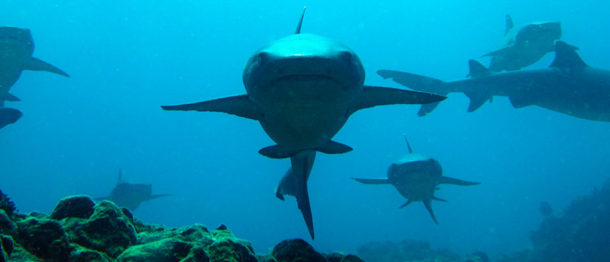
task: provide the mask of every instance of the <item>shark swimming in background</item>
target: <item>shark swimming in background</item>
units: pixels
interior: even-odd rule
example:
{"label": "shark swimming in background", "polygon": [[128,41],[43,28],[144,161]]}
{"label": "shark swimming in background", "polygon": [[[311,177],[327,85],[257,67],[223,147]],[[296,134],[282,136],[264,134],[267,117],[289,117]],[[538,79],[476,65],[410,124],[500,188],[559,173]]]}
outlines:
{"label": "shark swimming in background", "polygon": [[13,124],[14,123],[22,117],[22,113],[18,110],[12,108],[0,107],[0,130],[4,127],[9,124]]}
{"label": "shark swimming in background", "polygon": [[545,54],[554,51],[555,42],[560,39],[562,34],[560,22],[553,22],[535,23],[529,24],[517,30],[514,26],[512,19],[510,15],[506,15],[506,27],[504,45],[501,49],[483,55],[491,57],[489,69],[494,72],[518,70],[534,63],[541,59]]}
{"label": "shark swimming in background", "polygon": [[365,72],[359,58],[351,49],[329,38],[311,34],[300,34],[304,14],[304,10],[295,34],[279,39],[256,51],[247,62],[243,74],[243,81],[247,94],[194,103],[174,106],[161,106],[165,110],[223,112],[258,121],[271,139],[278,144],[261,149],[258,153],[271,158],[290,158],[291,167],[281,181],[276,191],[276,196],[281,199],[286,195],[295,196],[312,239],[314,238],[313,219],[308,195],[307,182],[312,169],[316,153],[339,154],[351,151],[351,147],[331,140],[346,122],[350,115],[359,110],[381,105],[404,104],[422,104],[440,101],[445,97],[397,89],[364,85]]}
{"label": "shark swimming in background", "polygon": [[148,184],[133,184],[127,183],[122,180],[122,170],[119,170],[118,180],[116,185],[109,195],[105,197],[95,198],[96,201],[109,200],[113,202],[120,207],[125,207],[132,211],[134,211],[139,207],[141,203],[162,197],[172,196],[168,194],[152,194],[152,185]]}
{"label": "shark swimming in background", "polygon": [[10,89],[20,76],[23,70],[46,71],[68,77],[70,76],[60,69],[37,58],[32,57],[34,49],[34,45],[30,30],[13,27],[0,27],[0,107],[4,105],[4,101],[19,101],[20,99],[9,93]]}
{"label": "shark swimming in background", "polygon": [[437,220],[431,206],[431,200],[446,201],[435,196],[434,193],[440,184],[449,184],[465,186],[481,184],[476,182],[470,182],[458,179],[447,177],[442,175],[442,167],[438,161],[430,157],[413,153],[408,141],[405,139],[410,153],[388,167],[388,179],[373,179],[355,178],[353,179],[363,184],[380,185],[393,185],[401,195],[407,198],[407,202],[400,206],[402,208],[414,202],[421,201],[429,212],[434,222],[438,224]]}
{"label": "shark swimming in background", "polygon": [[[433,93],[441,95],[457,92],[463,93],[470,98],[469,112],[473,112],[494,96],[507,96],[514,108],[520,108],[532,105],[584,119],[599,121],[610,121],[610,71],[588,66],[579,56],[576,52],[576,48],[559,40],[556,44],[556,56],[550,67],[545,69],[525,70],[497,73],[492,72],[479,63],[473,60],[470,61],[470,79],[448,82],[424,76],[408,73],[389,70],[379,70],[378,74],[384,78],[390,78],[396,82],[415,90]],[[439,103],[422,106],[418,115],[423,116],[431,112]]]}

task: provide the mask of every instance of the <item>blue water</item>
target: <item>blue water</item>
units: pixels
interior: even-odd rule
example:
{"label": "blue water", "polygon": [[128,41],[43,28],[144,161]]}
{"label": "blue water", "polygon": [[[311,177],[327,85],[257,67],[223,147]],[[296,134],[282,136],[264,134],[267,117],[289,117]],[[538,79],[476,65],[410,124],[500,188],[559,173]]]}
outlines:
{"label": "blue water", "polygon": [[[212,228],[225,223],[237,236],[250,240],[258,253],[265,253],[280,240],[298,237],[311,240],[293,197],[284,202],[275,199],[273,190],[289,165],[289,160],[272,160],[256,153],[261,148],[273,144],[257,122],[220,113],[165,112],[159,105],[193,102],[246,93],[240,78],[246,61],[260,46],[294,32],[303,5],[308,6],[302,31],[330,37],[351,47],[365,64],[368,85],[400,87],[375,75],[377,69],[396,69],[448,80],[462,79],[468,72],[466,61],[498,48],[504,33],[504,15],[510,12],[517,26],[536,21],[562,21],[563,40],[580,47],[579,54],[591,66],[609,69],[610,21],[607,16],[610,2],[598,0],[532,1],[199,1],[42,1],[3,0],[0,6],[0,24],[31,29],[36,47],[33,55],[57,66],[73,76],[69,79],[42,72],[25,71],[11,92],[24,101],[6,104],[21,110],[25,116],[17,123],[0,130],[0,188],[14,200],[22,212],[50,212],[61,197],[74,194],[107,195],[113,187],[120,167],[129,183],[152,183],[154,193],[171,193],[175,196],[144,203],[134,214],[144,222],[176,226],[200,222]],[[462,95],[453,95],[426,118],[416,117],[418,106],[387,106],[364,110],[353,115],[334,140],[352,146],[355,151],[341,155],[318,154],[309,183],[316,238],[312,243],[320,251],[352,251],[369,241],[418,239],[459,252],[485,251],[491,254],[513,252],[530,246],[528,235],[542,220],[537,204],[545,200],[557,209],[565,207],[571,200],[601,184],[610,174],[610,123],[588,121],[534,107],[513,110],[506,98],[497,98],[474,113],[465,113],[469,101]],[[445,175],[483,183],[473,187],[442,186],[436,195],[450,201],[432,203],[440,224],[435,225],[420,202],[400,210],[404,200],[392,187],[373,187],[355,183],[350,177],[385,177],[388,165],[407,152],[402,136],[407,134],[416,152],[436,157],[443,166]],[[553,58],[551,53],[531,68],[545,68]]]}

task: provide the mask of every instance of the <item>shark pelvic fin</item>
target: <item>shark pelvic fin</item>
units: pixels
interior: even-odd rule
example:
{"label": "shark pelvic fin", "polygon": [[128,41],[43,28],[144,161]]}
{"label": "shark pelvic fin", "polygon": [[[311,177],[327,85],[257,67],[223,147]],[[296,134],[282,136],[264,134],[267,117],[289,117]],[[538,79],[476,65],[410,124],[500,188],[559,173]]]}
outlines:
{"label": "shark pelvic fin", "polygon": [[408,201],[401,205],[399,208],[403,208],[407,206],[413,202],[414,201],[409,200]]}
{"label": "shark pelvic fin", "polygon": [[354,149],[346,145],[333,141],[329,141],[329,143],[325,145],[318,148],[317,147],[317,151],[328,154],[340,154],[349,152],[353,150]]}
{"label": "shark pelvic fin", "polygon": [[9,93],[6,93],[0,97],[0,99],[8,101],[13,101],[13,102],[17,101],[21,101],[21,99]]}
{"label": "shark pelvic fin", "polygon": [[425,104],[437,102],[444,100],[446,97],[425,93],[411,91],[392,88],[368,86],[364,86],[364,89],[361,95],[357,98],[348,114],[350,114],[361,109],[382,105],[405,104]]}
{"label": "shark pelvic fin", "polygon": [[202,102],[171,106],[161,106],[163,110],[193,111],[210,112],[221,112],[236,115],[238,116],[255,120],[260,120],[263,118],[263,114],[258,105],[257,105],[250,100],[247,95],[242,95],[238,96],[235,96],[206,101]]}
{"label": "shark pelvic fin", "polygon": [[438,224],[438,222],[432,209],[431,204],[431,200],[428,199],[423,201],[424,205],[428,211],[435,224]]}
{"label": "shark pelvic fin", "polygon": [[550,67],[557,68],[566,71],[570,72],[580,70],[588,66],[587,65],[578,54],[575,50],[579,49],[575,46],[570,45],[565,42],[561,41],[557,41],[555,44],[555,58]]}
{"label": "shark pelvic fin", "polygon": [[373,184],[377,185],[386,184],[390,184],[389,180],[385,179],[370,179],[356,178],[352,178],[356,181],[365,184]]}
{"label": "shark pelvic fin", "polygon": [[444,176],[441,176],[439,179],[439,184],[447,184],[460,185],[462,186],[477,185],[481,183],[477,182],[472,182],[458,179]]}
{"label": "shark pelvic fin", "polygon": [[303,21],[306,10],[306,5],[304,8],[301,16],[296,29],[295,34],[300,34]]}
{"label": "shark pelvic fin", "polygon": [[276,195],[279,199],[284,200],[284,195],[291,195],[296,197],[298,206],[301,211],[309,232],[312,239],[314,239],[314,232],[313,221],[309,198],[308,194],[307,183],[315,158],[315,151],[310,150],[300,152],[294,156],[291,157],[291,167],[282,179],[276,191]]}
{"label": "shark pelvic fin", "polygon": [[45,71],[53,73],[67,77],[71,77],[69,75],[60,69],[50,64],[39,59],[35,58],[32,57],[25,65],[25,66],[24,70],[43,71]]}
{"label": "shark pelvic fin", "polygon": [[534,104],[534,100],[532,97],[525,95],[511,95],[513,96],[509,96],[509,101],[510,99],[511,105],[515,108],[520,108],[532,105]]}

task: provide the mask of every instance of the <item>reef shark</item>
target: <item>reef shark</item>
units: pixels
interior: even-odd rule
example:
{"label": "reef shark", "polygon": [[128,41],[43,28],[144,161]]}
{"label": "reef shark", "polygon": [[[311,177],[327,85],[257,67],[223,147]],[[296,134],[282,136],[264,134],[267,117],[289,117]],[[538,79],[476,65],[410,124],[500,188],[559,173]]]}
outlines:
{"label": "reef shark", "polygon": [[256,51],[247,62],[243,74],[243,81],[247,94],[196,103],[173,106],[161,106],[166,110],[189,110],[227,113],[258,121],[269,137],[278,144],[261,149],[258,153],[271,158],[291,158],[291,167],[281,181],[276,191],[276,196],[282,200],[284,195],[295,195],[298,206],[302,213],[312,239],[314,238],[313,222],[307,187],[307,181],[312,169],[316,153],[338,154],[352,151],[351,147],[331,140],[346,122],[350,115],[361,109],[382,105],[401,104],[420,104],[441,101],[445,97],[397,89],[364,85],[365,72],[359,58],[351,49],[331,39],[313,34],[300,34],[304,11],[303,11],[295,34],[279,39]]}
{"label": "reef shark", "polygon": [[0,27],[0,107],[4,105],[4,101],[19,101],[20,99],[9,93],[10,89],[20,76],[23,70],[46,71],[64,76],[69,77],[67,73],[52,65],[37,58],[32,57],[34,49],[34,45],[30,30],[13,27]]}
{"label": "reef shark", "polygon": [[510,15],[506,15],[506,26],[504,46],[500,49],[484,55],[492,57],[489,68],[493,72],[517,70],[530,65],[538,61],[546,54],[554,50],[555,41],[559,40],[562,34],[560,22],[551,22],[535,23],[529,24],[517,30],[514,26],[512,19]]}
{"label": "reef shark", "polygon": [[444,176],[442,174],[442,167],[438,161],[428,156],[413,153],[412,149],[405,137],[406,144],[409,150],[409,154],[403,157],[389,167],[388,172],[388,179],[375,179],[353,178],[355,180],[363,184],[382,185],[393,185],[401,195],[407,198],[407,202],[400,206],[400,209],[414,202],[421,201],[429,212],[434,222],[438,224],[437,220],[431,206],[432,200],[443,201],[447,201],[434,196],[434,192],[439,189],[437,186],[441,184],[449,184],[465,186],[481,184],[476,182],[471,182]]}
{"label": "reef shark", "polygon": [[[533,70],[525,70],[497,73],[492,72],[479,63],[473,60],[470,61],[470,79],[448,82],[424,76],[389,70],[379,70],[378,74],[385,78],[389,78],[412,89],[444,95],[455,92],[460,92],[465,94],[470,98],[469,113],[477,109],[493,96],[507,96],[514,108],[519,108],[534,105],[580,118],[599,121],[610,121],[610,71],[588,66],[579,56],[576,52],[576,48],[559,40],[556,44],[556,56],[549,68]],[[424,116],[433,110],[438,103],[422,106],[418,114]]]}
{"label": "reef shark", "polygon": [[120,207],[125,207],[133,211],[137,209],[141,203],[162,197],[172,196],[168,194],[152,194],[152,185],[148,184],[135,184],[127,183],[122,180],[122,170],[119,170],[119,173],[117,183],[113,190],[111,191],[110,195],[105,197],[95,198],[96,201],[109,200],[113,202]]}
{"label": "reef shark", "polygon": [[1,129],[6,126],[6,125],[15,123],[16,121],[22,117],[22,113],[18,110],[12,108],[0,107],[0,129]]}

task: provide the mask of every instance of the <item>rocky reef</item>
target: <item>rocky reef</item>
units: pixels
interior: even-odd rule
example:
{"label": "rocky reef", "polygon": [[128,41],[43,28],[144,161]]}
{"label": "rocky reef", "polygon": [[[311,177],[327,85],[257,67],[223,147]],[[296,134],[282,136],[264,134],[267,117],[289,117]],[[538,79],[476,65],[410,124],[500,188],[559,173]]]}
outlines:
{"label": "rocky reef", "polygon": [[371,242],[359,248],[357,252],[359,256],[369,262],[393,262],[397,261],[406,262],[488,262],[490,261],[488,257],[485,253],[479,252],[464,256],[461,256],[448,250],[442,249],[435,249],[431,247],[429,243],[421,241],[411,240],[405,240],[400,242]]}
{"label": "rocky reef", "polygon": [[530,238],[532,245],[532,249],[502,257],[497,261],[504,262],[537,262],[552,261],[556,262],[589,261],[610,261],[610,180],[607,180],[601,189],[594,190],[589,195],[581,197],[573,201],[564,211],[554,215],[547,207],[540,209],[545,218],[539,228],[531,233]]}
{"label": "rocky reef", "polygon": [[330,254],[321,254],[315,251],[313,247],[303,240],[297,239],[283,241],[275,246],[271,254],[265,255],[256,254],[248,241],[235,237],[224,224],[211,231],[199,224],[178,228],[167,228],[156,225],[146,225],[133,217],[129,210],[119,208],[111,201],[102,201],[96,204],[87,196],[72,196],[61,200],[50,215],[32,213],[28,215],[18,214],[13,203],[0,190],[0,262],[13,261],[121,261],[138,262],[142,261],[165,262],[226,262],[295,262],[299,261],[342,262],[353,262],[364,261],[355,256],[336,253]]}

